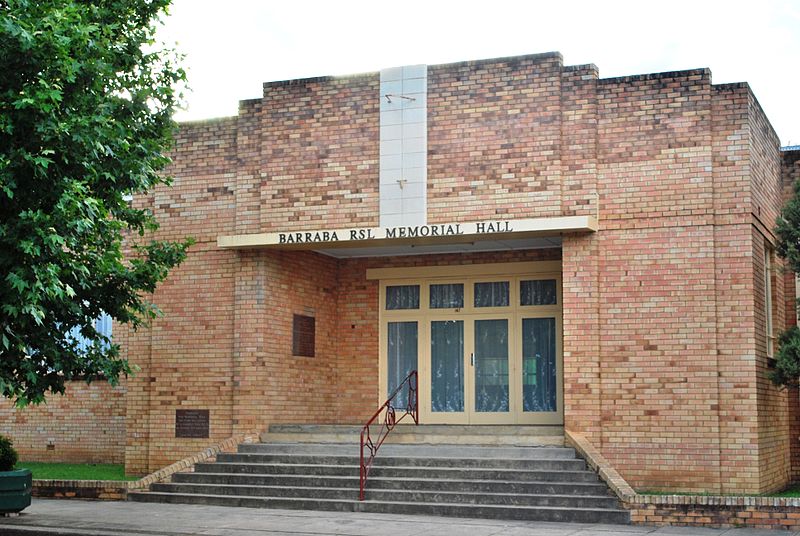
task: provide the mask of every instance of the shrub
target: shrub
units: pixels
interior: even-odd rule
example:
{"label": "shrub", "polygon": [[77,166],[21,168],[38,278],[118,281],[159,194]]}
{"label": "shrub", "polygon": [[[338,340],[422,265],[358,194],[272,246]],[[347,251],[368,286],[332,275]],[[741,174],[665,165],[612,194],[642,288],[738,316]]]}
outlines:
{"label": "shrub", "polygon": [[793,326],[781,333],[778,341],[779,345],[775,356],[776,362],[774,369],[769,374],[770,379],[777,385],[782,386],[797,387],[800,376],[800,330],[797,326]]}
{"label": "shrub", "polygon": [[13,447],[12,441],[7,437],[0,435],[0,472],[13,470],[18,458],[17,452]]}

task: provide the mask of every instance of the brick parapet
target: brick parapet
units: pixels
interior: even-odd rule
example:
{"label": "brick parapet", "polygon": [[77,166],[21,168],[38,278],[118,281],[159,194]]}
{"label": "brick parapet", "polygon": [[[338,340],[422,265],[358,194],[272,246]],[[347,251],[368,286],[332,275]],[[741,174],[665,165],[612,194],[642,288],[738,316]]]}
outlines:
{"label": "brick parapet", "polygon": [[561,215],[562,145],[561,127],[562,61],[558,53],[486,61],[430,66],[428,72],[428,223],[472,221],[497,218],[512,219]]}
{"label": "brick parapet", "polygon": [[750,175],[750,188],[752,192],[752,215],[763,227],[762,232],[773,248],[775,244],[775,238],[773,229],[782,205],[783,195],[783,189],[781,173],[781,161],[780,142],[778,137],[751,90],[748,88],[747,94],[748,98],[749,151]]}

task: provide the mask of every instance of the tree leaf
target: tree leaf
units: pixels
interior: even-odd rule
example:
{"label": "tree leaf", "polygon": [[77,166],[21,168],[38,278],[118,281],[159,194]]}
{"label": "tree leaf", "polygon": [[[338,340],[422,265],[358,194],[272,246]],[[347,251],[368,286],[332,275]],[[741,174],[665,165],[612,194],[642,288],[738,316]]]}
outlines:
{"label": "tree leaf", "polygon": [[[145,233],[158,229],[151,214],[126,202],[125,193],[142,193],[170,182],[162,173],[170,158],[164,155],[171,147],[175,125],[171,115],[178,105],[185,74],[174,51],[155,44],[155,28],[170,0],[110,0],[102,3],[73,0],[5,0],[0,8],[0,135],[0,312],[0,393],[21,405],[42,402],[50,393],[63,393],[67,380],[81,375],[89,379],[104,377],[113,383],[134,368],[120,357],[119,347],[94,329],[94,319],[103,312],[134,327],[147,321],[156,309],[144,298],[186,257],[188,242],[153,242],[139,258],[126,258],[126,252],[140,256],[125,243],[127,230]],[[73,330],[87,339],[82,346],[69,333]]]}

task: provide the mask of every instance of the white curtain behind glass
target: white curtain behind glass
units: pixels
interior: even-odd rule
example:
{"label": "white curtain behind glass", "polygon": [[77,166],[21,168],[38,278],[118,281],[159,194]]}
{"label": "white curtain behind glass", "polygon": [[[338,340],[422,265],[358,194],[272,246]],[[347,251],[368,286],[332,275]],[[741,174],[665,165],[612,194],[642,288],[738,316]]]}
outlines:
{"label": "white curtain behind glass", "polygon": [[464,321],[431,321],[431,409],[435,412],[464,412]]}
{"label": "white curtain behind glass", "polygon": [[[389,322],[387,335],[388,349],[388,371],[387,398],[412,370],[417,370],[418,338],[418,329],[417,322]],[[398,394],[394,404],[395,408],[405,408],[408,402],[408,389],[403,389]]]}

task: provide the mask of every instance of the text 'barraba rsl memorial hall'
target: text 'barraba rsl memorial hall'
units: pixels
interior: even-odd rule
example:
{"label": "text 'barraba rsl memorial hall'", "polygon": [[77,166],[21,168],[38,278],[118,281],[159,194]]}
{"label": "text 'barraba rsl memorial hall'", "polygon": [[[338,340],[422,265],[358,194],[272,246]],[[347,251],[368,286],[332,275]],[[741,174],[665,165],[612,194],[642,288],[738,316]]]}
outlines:
{"label": "text 'barraba rsl memorial hall'", "polygon": [[[165,314],[137,333],[115,324],[113,336],[140,371],[119,387],[76,382],[42,408],[2,411],[0,431],[13,437],[24,459],[124,462],[127,473],[145,475],[228,438],[314,430],[348,443],[358,456],[359,430],[414,370],[419,426],[409,419],[398,425],[398,437],[437,459],[436,446],[451,457],[453,444],[553,448],[569,445],[598,458],[633,490],[728,495],[759,494],[779,490],[800,477],[800,417],[797,391],[775,388],[768,378],[780,331],[795,323],[795,280],[775,254],[774,224],[800,173],[799,148],[780,148],[778,138],[747,83],[714,85],[707,68],[603,79],[594,65],[565,66],[558,53],[436,65],[412,65],[363,74],[264,83],[263,97],[240,102],[238,116],[181,124],[168,171],[175,183],[134,199],[135,206],[151,208],[161,224],[159,239],[196,238],[187,259],[151,297]],[[367,500],[389,473],[377,464],[367,484]],[[398,399],[404,411],[411,395],[401,391]]]}

